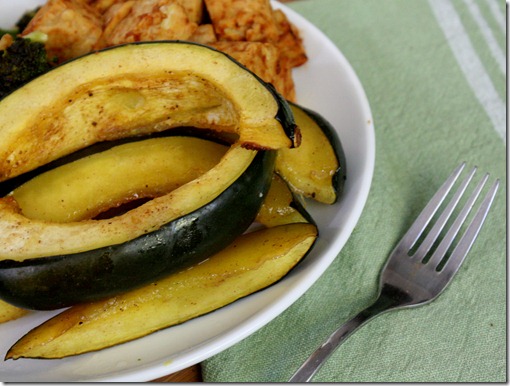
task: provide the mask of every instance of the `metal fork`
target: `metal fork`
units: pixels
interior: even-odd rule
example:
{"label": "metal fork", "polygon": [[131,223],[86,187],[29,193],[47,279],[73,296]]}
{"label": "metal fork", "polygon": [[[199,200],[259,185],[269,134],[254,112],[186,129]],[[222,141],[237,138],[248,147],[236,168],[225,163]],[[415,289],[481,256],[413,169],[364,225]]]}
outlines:
{"label": "metal fork", "polygon": [[476,238],[484,222],[499,186],[499,180],[496,180],[485,196],[469,225],[451,253],[447,253],[478,198],[489,176],[488,173],[483,177],[446,233],[439,244],[440,234],[471,181],[476,171],[476,166],[463,181],[444,210],[426,236],[422,236],[429,223],[441,205],[465,167],[465,162],[458,166],[433,197],[392,252],[380,274],[379,293],[375,302],[343,325],[329,336],[326,340],[302,365],[289,380],[289,382],[306,382],[310,380],[330,355],[357,329],[376,316],[391,310],[422,305],[430,302],[439,296],[452,279],[464,260]]}

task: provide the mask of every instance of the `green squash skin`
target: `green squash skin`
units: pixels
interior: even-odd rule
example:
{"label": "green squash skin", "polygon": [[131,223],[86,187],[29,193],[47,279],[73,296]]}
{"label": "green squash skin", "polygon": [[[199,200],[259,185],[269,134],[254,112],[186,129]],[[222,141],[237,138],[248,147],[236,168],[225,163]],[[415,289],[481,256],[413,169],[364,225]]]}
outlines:
{"label": "green squash skin", "polygon": [[339,166],[335,172],[332,179],[332,184],[336,194],[336,202],[343,192],[346,178],[346,158],[341,141],[331,123],[318,113],[312,110],[291,102],[288,103],[304,112],[314,121],[328,139],[337,158]]}
{"label": "green squash skin", "polygon": [[0,261],[0,298],[19,307],[41,310],[51,310],[112,296],[149,283],[155,280],[204,260],[228,245],[248,228],[254,220],[270,186],[276,154],[275,150],[258,153],[249,167],[236,181],[216,198],[202,207],[180,218],[166,224],[159,229],[125,243],[73,254],[29,259],[19,262],[11,260]]}
{"label": "green squash skin", "polygon": [[[290,106],[291,102],[289,102],[280,94],[272,84],[264,81],[255,74],[252,74],[257,77],[261,83],[263,83],[266,87],[273,95],[277,102],[279,107],[275,118],[281,125],[288,138],[291,139],[292,144],[290,148],[295,148],[301,142],[301,137]],[[243,65],[239,63],[241,66]]]}
{"label": "green squash skin", "polygon": [[315,225],[317,228],[317,233],[319,233],[318,225],[311,215],[306,209],[303,204],[303,200],[297,195],[292,192],[291,191],[293,198],[291,202],[290,202],[289,206],[294,209],[305,219],[307,223]]}

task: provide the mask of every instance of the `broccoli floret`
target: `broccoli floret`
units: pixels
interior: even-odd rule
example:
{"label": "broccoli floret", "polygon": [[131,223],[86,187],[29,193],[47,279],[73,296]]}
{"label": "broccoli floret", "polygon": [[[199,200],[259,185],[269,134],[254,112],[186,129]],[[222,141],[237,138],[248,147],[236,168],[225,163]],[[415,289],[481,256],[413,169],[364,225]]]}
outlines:
{"label": "broccoli floret", "polygon": [[13,42],[6,50],[0,51],[0,99],[1,99],[34,78],[46,72],[53,67],[53,61],[48,59],[46,50],[44,44],[44,35],[39,33],[29,34],[26,38],[16,37]]}

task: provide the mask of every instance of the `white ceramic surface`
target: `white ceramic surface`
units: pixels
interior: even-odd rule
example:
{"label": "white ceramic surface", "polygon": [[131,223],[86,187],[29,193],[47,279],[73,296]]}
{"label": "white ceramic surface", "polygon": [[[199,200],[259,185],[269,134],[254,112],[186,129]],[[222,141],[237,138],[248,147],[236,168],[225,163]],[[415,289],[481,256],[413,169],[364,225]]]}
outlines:
{"label": "white ceramic surface", "polygon": [[[307,63],[294,71],[298,103],[317,111],[329,120],[337,130],[346,154],[348,176],[343,197],[340,202],[332,206],[322,205],[309,202],[307,208],[319,225],[320,238],[313,250],[299,266],[277,284],[212,313],[134,341],[96,352],[58,360],[19,359],[0,362],[0,381],[36,382],[53,381],[148,381],[185,368],[202,361],[224,350],[255,332],[280,314],[304,293],[320,276],[337,256],[349,237],[360,216],[368,195],[372,178],[375,156],[375,137],[371,112],[364,90],[351,66],[335,45],[317,28],[292,10],[278,3],[273,3],[274,7],[283,9],[289,18],[301,31],[309,59]],[[4,355],[10,346],[25,333],[58,312],[37,312],[21,319],[0,325],[0,357]],[[0,27],[10,27],[24,11],[44,2],[43,0],[19,0],[15,2],[3,0],[0,4]]]}

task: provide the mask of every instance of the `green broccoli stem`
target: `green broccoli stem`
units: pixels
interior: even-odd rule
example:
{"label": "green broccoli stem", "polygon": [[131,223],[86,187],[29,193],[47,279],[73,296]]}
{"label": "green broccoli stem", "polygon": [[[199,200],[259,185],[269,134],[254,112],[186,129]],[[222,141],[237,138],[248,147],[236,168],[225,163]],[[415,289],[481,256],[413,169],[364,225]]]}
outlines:
{"label": "green broccoli stem", "polygon": [[32,42],[37,43],[42,43],[42,44],[46,43],[48,39],[48,35],[42,32],[38,31],[35,31],[31,33],[24,36],[23,37],[24,39],[28,39]]}

